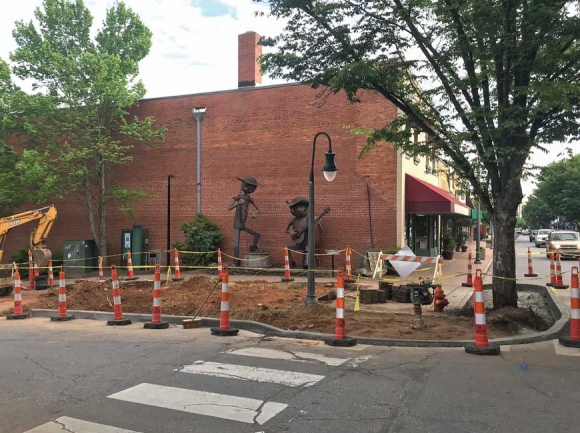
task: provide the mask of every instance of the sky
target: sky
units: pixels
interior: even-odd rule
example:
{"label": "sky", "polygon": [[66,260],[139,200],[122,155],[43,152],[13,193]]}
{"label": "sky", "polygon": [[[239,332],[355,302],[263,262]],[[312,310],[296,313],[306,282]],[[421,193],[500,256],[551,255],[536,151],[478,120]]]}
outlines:
{"label": "sky", "polygon": [[[263,36],[276,36],[282,29],[284,23],[268,16],[256,17],[255,11],[267,11],[267,7],[249,0],[124,0],[125,4],[136,12],[153,33],[151,53],[140,64],[140,76],[147,90],[146,98],[169,96],[237,88],[237,35],[248,31],[254,31]],[[19,0],[11,2],[10,8],[3,8],[0,18],[0,57],[8,61],[9,53],[17,47],[11,35],[15,20],[31,21],[35,7],[41,6],[43,0]],[[530,157],[530,164],[543,166],[562,158],[567,146],[573,147],[574,153],[580,153],[580,147],[577,143],[573,145],[563,144],[551,144],[548,154],[536,150]],[[90,9],[93,16],[94,34],[100,28],[107,9],[114,4],[114,0],[86,0],[85,5]],[[534,181],[523,181],[524,195],[530,195],[534,188]],[[262,85],[274,84],[284,82],[264,76]],[[19,83],[25,90],[28,86],[24,83]]]}

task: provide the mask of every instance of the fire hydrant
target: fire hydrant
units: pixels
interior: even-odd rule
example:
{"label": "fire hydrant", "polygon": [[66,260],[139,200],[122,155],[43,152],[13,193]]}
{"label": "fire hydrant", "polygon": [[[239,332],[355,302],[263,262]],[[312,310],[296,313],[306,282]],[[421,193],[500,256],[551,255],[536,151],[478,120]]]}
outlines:
{"label": "fire hydrant", "polygon": [[441,286],[437,286],[434,291],[434,311],[437,312],[443,312],[444,307],[446,307],[449,303],[449,302],[446,298],[446,296]]}

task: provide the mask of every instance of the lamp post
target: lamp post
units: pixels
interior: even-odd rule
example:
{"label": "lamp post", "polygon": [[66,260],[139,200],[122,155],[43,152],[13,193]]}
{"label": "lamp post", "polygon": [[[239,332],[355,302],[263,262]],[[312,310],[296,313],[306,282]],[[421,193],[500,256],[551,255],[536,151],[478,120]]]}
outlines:
{"label": "lamp post", "polygon": [[174,175],[170,174],[167,179],[167,236],[167,262],[166,262],[169,267],[170,263],[170,250],[171,246],[170,241],[170,232],[171,210],[171,179],[176,177]]}
{"label": "lamp post", "polygon": [[308,264],[308,285],[306,301],[307,305],[317,304],[317,300],[315,292],[315,224],[314,210],[315,208],[314,183],[314,161],[317,138],[322,135],[327,138],[329,148],[325,155],[326,157],[325,163],[322,169],[325,179],[330,182],[334,180],[337,170],[334,160],[335,154],[332,150],[330,136],[324,132],[320,132],[315,135],[313,142],[311,168],[309,182],[309,196],[308,219],[308,254],[307,258]]}

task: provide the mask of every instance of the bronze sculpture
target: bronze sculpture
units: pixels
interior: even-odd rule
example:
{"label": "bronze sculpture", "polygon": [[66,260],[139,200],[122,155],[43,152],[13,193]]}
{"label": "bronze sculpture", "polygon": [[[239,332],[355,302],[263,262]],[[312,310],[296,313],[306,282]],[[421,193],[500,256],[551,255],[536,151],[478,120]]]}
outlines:
{"label": "bronze sculpture", "polygon": [[[234,265],[240,266],[239,254],[240,238],[240,232],[243,231],[253,236],[253,242],[250,248],[251,253],[257,251],[257,245],[260,238],[261,234],[246,227],[246,223],[248,216],[255,218],[261,211],[250,195],[257,189],[258,184],[256,179],[252,177],[244,177],[244,179],[236,178],[241,181],[240,193],[236,196],[234,196],[228,210],[236,209],[234,220]],[[258,211],[249,215],[249,208],[250,204]]]}
{"label": "bronze sculpture", "polygon": [[[286,233],[290,234],[292,240],[294,244],[287,247],[289,251],[289,258],[292,266],[297,266],[290,252],[294,251],[303,253],[303,261],[302,265],[305,270],[307,267],[306,258],[306,254],[308,250],[308,212],[309,200],[303,197],[299,196],[291,200],[290,202],[286,201],[290,211],[294,218],[287,223]],[[316,218],[315,237],[315,245],[319,243],[322,230],[319,220],[331,210],[327,208]]]}

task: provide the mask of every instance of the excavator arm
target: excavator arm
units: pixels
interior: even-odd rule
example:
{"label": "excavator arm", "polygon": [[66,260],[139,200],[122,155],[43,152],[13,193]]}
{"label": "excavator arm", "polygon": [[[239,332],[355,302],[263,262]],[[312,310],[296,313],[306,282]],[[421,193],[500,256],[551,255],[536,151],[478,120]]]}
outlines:
{"label": "excavator arm", "polygon": [[8,232],[13,228],[27,223],[33,221],[38,220],[38,225],[32,232],[30,238],[30,245],[34,260],[38,267],[43,267],[47,265],[52,256],[51,251],[47,249],[44,243],[56,219],[57,211],[54,205],[49,206],[11,216],[0,218],[0,263],[2,260],[4,245]]}

